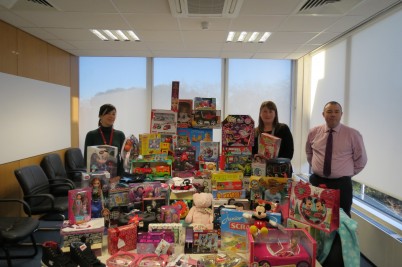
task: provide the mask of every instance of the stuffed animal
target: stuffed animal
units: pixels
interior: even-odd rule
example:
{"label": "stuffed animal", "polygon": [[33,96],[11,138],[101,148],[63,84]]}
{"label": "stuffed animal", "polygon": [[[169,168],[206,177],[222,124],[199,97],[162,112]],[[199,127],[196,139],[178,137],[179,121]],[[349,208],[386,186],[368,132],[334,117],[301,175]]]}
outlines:
{"label": "stuffed animal", "polygon": [[248,213],[244,213],[242,217],[249,219],[254,219],[254,225],[250,226],[250,233],[254,236],[258,234],[267,234],[268,232],[268,227],[272,228],[277,226],[278,225],[271,220],[270,220],[268,214],[267,216],[267,211],[271,210],[271,205],[267,203],[257,203],[254,210],[253,214]]}
{"label": "stuffed animal", "polygon": [[206,229],[213,229],[213,213],[211,208],[212,202],[213,197],[211,193],[194,193],[193,196],[193,205],[190,210],[185,219],[185,223],[189,223],[192,225],[204,225]]}

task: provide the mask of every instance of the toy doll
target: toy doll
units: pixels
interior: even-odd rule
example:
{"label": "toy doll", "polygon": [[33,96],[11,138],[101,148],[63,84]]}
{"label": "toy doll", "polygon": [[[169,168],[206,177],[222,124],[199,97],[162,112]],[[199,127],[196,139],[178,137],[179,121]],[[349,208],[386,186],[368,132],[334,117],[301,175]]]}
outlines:
{"label": "toy doll", "polygon": [[84,195],[80,193],[78,193],[74,201],[73,208],[74,216],[78,217],[83,216],[85,211],[84,207],[85,207],[84,203],[85,199],[84,200]]}
{"label": "toy doll", "polygon": [[94,177],[91,182],[92,192],[92,197],[91,206],[92,216],[90,217],[94,218],[107,217],[110,213],[108,209],[104,207],[104,201],[101,181],[98,177]]}

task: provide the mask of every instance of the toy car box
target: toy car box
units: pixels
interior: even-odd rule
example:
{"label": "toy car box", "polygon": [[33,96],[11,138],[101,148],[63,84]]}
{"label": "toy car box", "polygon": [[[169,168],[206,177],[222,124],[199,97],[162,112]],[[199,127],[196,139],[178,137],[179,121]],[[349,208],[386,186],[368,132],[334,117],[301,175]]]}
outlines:
{"label": "toy car box", "polygon": [[250,266],[296,266],[315,267],[316,251],[316,242],[306,230],[302,229],[270,229],[268,234],[261,234],[254,236],[250,233],[249,226],[246,230],[247,234],[247,249]]}

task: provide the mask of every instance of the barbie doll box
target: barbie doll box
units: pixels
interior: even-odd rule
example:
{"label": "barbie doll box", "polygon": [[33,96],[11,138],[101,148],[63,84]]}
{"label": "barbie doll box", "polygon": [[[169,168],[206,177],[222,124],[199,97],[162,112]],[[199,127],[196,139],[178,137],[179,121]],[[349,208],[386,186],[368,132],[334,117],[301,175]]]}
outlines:
{"label": "barbie doll box", "polygon": [[69,252],[69,247],[72,242],[82,242],[83,239],[86,242],[91,243],[91,249],[94,250],[96,255],[102,255],[102,245],[105,225],[104,218],[93,218],[89,221],[84,223],[78,224],[70,224],[68,220],[64,221],[60,233],[63,240],[62,252]]}

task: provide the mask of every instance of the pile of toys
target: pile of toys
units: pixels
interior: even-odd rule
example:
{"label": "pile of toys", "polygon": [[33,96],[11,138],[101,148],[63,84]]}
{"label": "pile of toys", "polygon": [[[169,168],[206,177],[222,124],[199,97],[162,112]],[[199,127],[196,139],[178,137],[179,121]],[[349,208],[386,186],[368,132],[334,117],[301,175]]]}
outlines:
{"label": "pile of toys", "polygon": [[[119,177],[115,176],[117,152],[111,147],[100,146],[91,148],[89,156],[94,153],[101,158],[102,165],[88,160],[88,174],[83,176],[83,188],[69,191],[69,220],[65,222],[62,231],[66,245],[72,240],[85,238],[99,254],[103,235],[107,235],[108,266],[174,266],[277,266],[282,265],[315,266],[316,242],[310,234],[315,225],[308,225],[289,214],[289,185],[292,179],[290,160],[274,158],[281,141],[265,138],[260,145],[264,157],[255,161],[251,152],[254,144],[254,122],[249,115],[228,115],[222,122],[215,98],[179,99],[179,82],[173,81],[171,110],[153,109],[151,115],[150,132],[127,137],[121,152],[125,176]],[[213,129],[222,128],[222,143],[213,141]]]}

